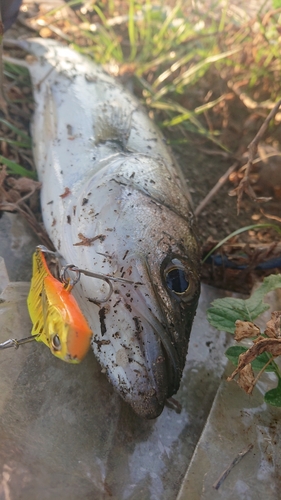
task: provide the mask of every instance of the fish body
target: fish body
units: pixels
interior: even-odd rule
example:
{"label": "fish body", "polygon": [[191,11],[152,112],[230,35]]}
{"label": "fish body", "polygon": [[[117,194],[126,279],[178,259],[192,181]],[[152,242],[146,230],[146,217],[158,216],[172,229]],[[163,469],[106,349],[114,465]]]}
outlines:
{"label": "fish body", "polygon": [[89,350],[92,333],[75,299],[71,294],[72,285],[65,285],[53,276],[48,268],[43,250],[39,246],[33,256],[33,272],[30,290],[27,301],[30,315],[33,324],[32,335],[36,335],[36,340],[43,342],[48,346],[53,354],[59,358],[67,362],[76,363],[80,362]]}
{"label": "fish body", "polygon": [[143,417],[154,418],[161,413],[166,399],[178,390],[187,352],[190,331],[199,296],[200,255],[189,196],[184,179],[161,134],[132,95],[98,66],[69,48],[50,40],[33,39],[19,44],[35,56],[29,66],[34,89],[35,109],[32,132],[35,163],[42,186],[41,202],[44,224],[56,248],[66,262],[89,271],[131,280],[134,284],[114,282],[112,295],[108,298],[108,285],[103,281],[83,275],[75,288],[76,296],[93,332],[92,345],[95,354],[108,378],[123,398]]}

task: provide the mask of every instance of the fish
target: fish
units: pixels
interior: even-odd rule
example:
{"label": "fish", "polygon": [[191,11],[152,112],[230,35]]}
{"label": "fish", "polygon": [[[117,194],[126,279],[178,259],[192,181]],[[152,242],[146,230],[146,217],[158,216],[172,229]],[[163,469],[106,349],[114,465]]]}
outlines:
{"label": "fish", "polygon": [[84,274],[72,291],[93,333],[91,344],[102,371],[120,395],[140,417],[151,419],[160,415],[167,399],[178,391],[186,358],[191,328],[200,293],[200,249],[191,200],[184,177],[161,133],[149,117],[137,98],[93,61],[57,41],[48,39],[28,39],[17,41],[17,45],[31,54],[26,63],[31,76],[35,105],[32,128],[33,153],[39,179],[42,184],[41,203],[44,225],[56,249],[65,261],[90,272],[103,274],[112,278],[122,278],[131,282],[113,281],[110,294],[107,282]]}
{"label": "fish", "polygon": [[72,284],[69,282],[65,284],[53,276],[47,264],[45,256],[46,249],[39,245],[33,255],[33,271],[30,290],[27,301],[29,313],[33,324],[32,332],[31,333],[37,341],[45,343],[50,349],[53,355],[65,361],[73,363],[79,363],[85,356],[89,350],[92,336],[92,332],[75,299],[71,294],[72,288]]}

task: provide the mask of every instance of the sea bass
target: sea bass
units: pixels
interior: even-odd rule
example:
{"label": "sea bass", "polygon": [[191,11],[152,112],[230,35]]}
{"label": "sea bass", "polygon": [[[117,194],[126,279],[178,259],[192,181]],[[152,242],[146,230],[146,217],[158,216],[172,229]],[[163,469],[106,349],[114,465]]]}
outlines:
{"label": "sea bass", "polygon": [[69,48],[52,40],[31,39],[17,44],[33,55],[28,62],[34,90],[35,108],[32,130],[34,157],[39,179],[42,183],[41,201],[44,224],[53,244],[66,262],[88,271],[129,280],[134,283],[113,281],[111,295],[105,281],[83,275],[75,288],[77,300],[93,333],[92,348],[107,377],[122,397],[141,417],[154,418],[160,414],[167,399],[177,392],[185,363],[191,327],[199,296],[200,255],[190,200],[185,181],[161,134],[141,107],[139,101],[97,65]]}

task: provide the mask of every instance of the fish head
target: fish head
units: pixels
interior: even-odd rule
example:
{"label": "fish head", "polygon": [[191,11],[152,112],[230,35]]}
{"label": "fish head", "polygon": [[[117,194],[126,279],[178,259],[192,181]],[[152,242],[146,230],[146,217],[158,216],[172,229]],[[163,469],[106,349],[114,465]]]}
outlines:
{"label": "fish head", "polygon": [[79,363],[85,356],[89,350],[92,333],[76,301],[64,287],[61,283],[49,276],[45,278],[42,298],[44,325],[43,331],[39,337],[39,340],[44,342],[50,349],[53,355],[64,361],[72,363]]}
{"label": "fish head", "polygon": [[[171,245],[171,235],[169,235],[169,249],[167,249],[167,241],[160,242],[145,251],[129,255],[122,264],[125,272],[123,276],[134,280],[134,285],[115,284],[113,297],[99,311],[101,323],[104,327],[103,336],[99,339],[94,336],[95,347],[107,348],[106,341],[112,343],[111,335],[107,335],[108,329],[114,336],[114,350],[104,364],[109,377],[126,401],[130,403],[136,413],[146,418],[155,418],[161,413],[167,399],[178,391],[186,359],[191,329],[197,306],[200,292],[200,278],[197,254],[194,259],[175,245]],[[189,242],[189,255],[192,243]]]}
{"label": "fish head", "polygon": [[186,252],[182,253],[179,248],[171,247],[167,251],[167,244],[159,242],[156,250],[150,252],[149,256],[137,263],[142,279],[146,283],[144,287],[139,287],[137,292],[149,311],[142,319],[142,323],[146,325],[146,331],[153,330],[159,341],[159,351],[157,363],[153,362],[152,367],[155,378],[160,381],[157,385],[159,398],[165,400],[170,397],[178,391],[186,359],[191,329],[198,303],[200,292],[200,277],[197,259],[194,261]]}
{"label": "fish head", "polygon": [[[168,234],[163,235],[162,239],[153,243],[153,235],[149,238],[150,248],[133,256],[128,263],[128,269],[134,269],[131,273],[139,284],[130,291],[130,297],[134,323],[131,336],[133,345],[139,346],[138,350],[142,355],[143,378],[146,382],[146,389],[141,391],[137,384],[131,386],[131,404],[137,413],[148,418],[154,418],[161,413],[167,399],[178,391],[185,364],[192,324],[196,311],[200,293],[200,278],[199,251],[197,243],[192,234],[185,234],[186,242],[182,236],[178,242],[177,230],[180,221],[177,225],[173,225]],[[124,299],[129,294],[126,292]]]}

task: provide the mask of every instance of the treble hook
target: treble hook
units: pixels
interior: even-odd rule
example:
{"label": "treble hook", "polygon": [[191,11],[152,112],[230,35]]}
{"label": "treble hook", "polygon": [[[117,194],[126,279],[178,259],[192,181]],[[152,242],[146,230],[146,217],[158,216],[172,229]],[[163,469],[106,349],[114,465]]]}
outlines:
{"label": "treble hook", "polygon": [[[104,281],[108,284],[109,288],[109,292],[105,298],[101,299],[90,299],[94,302],[103,303],[103,302],[107,302],[111,296],[113,292],[113,287],[108,278],[107,276],[101,275],[97,273],[92,273],[78,268],[74,265],[71,264],[66,266],[62,267],[60,274],[61,281],[66,284],[70,284],[70,286],[74,286],[80,279],[81,275],[81,273],[87,276],[92,277],[103,280]],[[76,278],[73,280],[69,280],[69,279],[66,275],[66,271],[70,270],[76,273]]]}
{"label": "treble hook", "polygon": [[[83,274],[86,276],[102,280],[108,284],[109,288],[109,292],[105,298],[101,299],[91,299],[91,301],[99,303],[103,303],[108,301],[112,294],[114,290],[111,281],[124,283],[129,284],[137,284],[134,282],[134,281],[119,277],[114,277],[110,276],[100,273],[95,273],[85,270],[79,268],[71,264],[66,266],[62,267],[60,274],[61,281],[66,284],[73,286],[80,280],[81,274]],[[77,276],[74,280],[69,280],[65,273],[69,270],[75,272]],[[136,283],[141,285],[142,283]]]}
{"label": "treble hook", "polygon": [[37,244],[36,249],[40,249],[43,253],[47,253],[53,255],[57,258],[58,257],[58,253],[54,251],[48,249],[46,246],[42,245],[38,245]]}
{"label": "treble hook", "polygon": [[8,339],[8,340],[1,343],[0,344],[0,350],[6,349],[12,347],[16,348],[17,350],[19,346],[23,344],[28,343],[35,340],[38,335],[33,335],[22,339],[16,340],[18,339]]}

